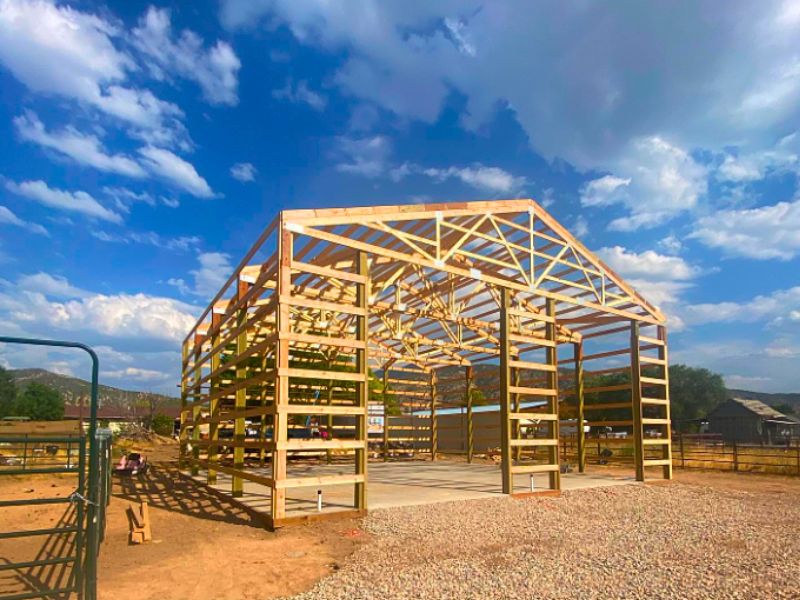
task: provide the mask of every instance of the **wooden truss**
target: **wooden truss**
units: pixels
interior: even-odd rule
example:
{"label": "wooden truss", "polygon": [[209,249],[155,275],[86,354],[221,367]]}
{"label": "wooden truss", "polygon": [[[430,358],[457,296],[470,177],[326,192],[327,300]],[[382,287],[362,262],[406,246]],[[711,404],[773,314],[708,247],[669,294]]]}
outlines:
{"label": "wooden truss", "polygon": [[[270,523],[275,527],[292,520],[286,509],[287,490],[309,486],[354,485],[354,511],[367,509],[367,461],[371,441],[388,460],[394,446],[406,444],[414,451],[437,455],[437,408],[462,405],[472,415],[473,366],[482,362],[499,363],[503,492],[515,493],[514,475],[548,472],[550,489],[559,490],[559,406],[567,394],[558,384],[571,363],[572,381],[568,393],[575,402],[581,471],[583,467],[583,423],[629,427],[634,435],[636,478],[644,479],[646,467],[661,467],[665,478],[671,477],[670,430],[664,316],[531,199],[422,205],[283,211],[259,238],[203,314],[183,344],[181,461],[197,477],[202,469],[209,484],[216,484],[218,472],[231,476],[233,497],[242,495],[246,480],[271,489]],[[607,367],[596,372],[628,371],[630,398],[623,403],[585,405],[584,394],[613,390],[584,389],[584,363],[594,360]],[[296,478],[286,472],[289,454],[353,460],[352,473]],[[444,367],[464,368],[464,392],[446,402],[437,373]],[[373,440],[368,433],[369,406],[378,404],[387,412],[382,440]],[[328,435],[304,440],[291,432],[312,422]],[[611,420],[594,418],[602,410],[628,409],[628,418]],[[573,358],[559,360],[559,352],[566,346]],[[585,353],[586,345],[597,345],[598,353]],[[397,414],[390,429],[389,404]],[[623,335],[623,348],[609,347]],[[648,337],[639,332],[647,327],[656,332]]]}

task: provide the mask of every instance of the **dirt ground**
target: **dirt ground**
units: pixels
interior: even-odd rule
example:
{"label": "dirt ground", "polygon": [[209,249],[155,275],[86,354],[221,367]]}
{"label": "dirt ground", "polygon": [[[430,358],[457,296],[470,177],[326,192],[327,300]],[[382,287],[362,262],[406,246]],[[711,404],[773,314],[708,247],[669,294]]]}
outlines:
{"label": "dirt ground", "polygon": [[[356,520],[336,520],[286,528],[276,533],[266,531],[246,513],[188,483],[177,474],[172,463],[165,462],[154,467],[143,482],[116,482],[108,516],[108,525],[100,559],[99,589],[101,598],[155,600],[186,599],[263,599],[294,595],[312,587],[315,582],[341,568],[360,545],[370,544],[370,537]],[[736,494],[747,492],[766,502],[778,495],[784,500],[800,501],[800,479],[776,476],[675,470],[676,481],[689,486]],[[73,487],[73,479],[38,476],[0,478],[0,498],[35,498],[69,495]],[[37,506],[0,510],[0,531],[52,527],[71,515],[61,506]],[[60,551],[53,540],[33,539],[0,541],[0,559],[15,562]],[[152,543],[138,546],[128,544],[129,528],[126,510],[130,503],[147,500],[150,507],[153,535]],[[30,582],[11,572],[0,571],[0,596],[23,590]],[[65,574],[50,568],[49,583],[64,581]],[[33,582],[45,580],[40,572]]]}

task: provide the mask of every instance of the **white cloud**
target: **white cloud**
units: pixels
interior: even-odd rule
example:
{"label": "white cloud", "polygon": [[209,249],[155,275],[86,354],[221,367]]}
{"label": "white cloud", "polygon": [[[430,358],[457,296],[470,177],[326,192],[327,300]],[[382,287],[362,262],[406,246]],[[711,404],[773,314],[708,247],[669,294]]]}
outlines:
{"label": "white cloud", "polygon": [[609,267],[620,275],[650,302],[660,308],[667,315],[670,326],[675,332],[684,328],[684,322],[682,305],[684,293],[692,287],[691,280],[695,279],[703,274],[703,270],[688,263],[679,257],[663,255],[651,250],[637,253],[620,246],[600,248],[596,253]]}
{"label": "white cloud", "polygon": [[135,203],[143,203],[153,207],[157,204],[155,200],[148,192],[135,192],[126,188],[118,187],[107,187],[102,188],[103,193],[113,199],[118,209],[124,212],[130,212],[131,205]]}
{"label": "white cloud", "polygon": [[146,168],[166,181],[189,193],[194,196],[202,198],[209,198],[214,197],[214,193],[204,178],[200,176],[194,166],[190,163],[168,150],[151,146],[138,149]]}
{"label": "white cloud", "polygon": [[272,94],[275,99],[284,99],[290,102],[304,104],[319,112],[324,110],[327,104],[327,98],[321,94],[311,89],[306,80],[301,80],[295,86],[291,80],[288,80],[284,88],[273,90]]}
{"label": "white cloud", "polygon": [[422,173],[440,182],[452,178],[458,179],[474,188],[496,193],[510,193],[524,186],[526,182],[525,177],[517,177],[498,167],[489,167],[477,163],[469,167],[429,168],[421,169]]}
{"label": "white cloud", "polygon": [[629,216],[618,218],[610,223],[609,230],[631,231],[643,228],[650,228],[664,223],[679,213],[695,208],[700,198],[706,193],[708,172],[706,168],[695,161],[688,152],[658,137],[649,137],[632,141],[627,156],[621,159],[615,170],[616,175],[606,175],[585,184],[581,190],[581,201],[584,206],[607,206],[620,203],[630,211]]}
{"label": "white cloud", "polygon": [[214,104],[237,105],[238,72],[242,64],[229,44],[219,41],[209,49],[204,48],[203,40],[195,33],[189,30],[182,31],[179,37],[173,36],[170,13],[167,9],[159,9],[151,6],[132,32],[133,45],[146,57],[150,69],[158,79],[168,79],[171,73],[200,84],[205,99]]}
{"label": "white cloud", "polygon": [[698,220],[695,229],[690,236],[710,247],[722,249],[731,256],[740,256],[756,259],[772,259],[789,260],[800,254],[800,199],[789,202],[783,202],[758,208],[722,210]]}
{"label": "white cloud", "polygon": [[787,321],[795,321],[794,316],[800,308],[800,285],[783,290],[778,290],[766,295],[759,295],[746,302],[733,302],[703,303],[687,306],[684,312],[687,321],[692,324],[702,324],[726,322],[740,322],[749,323],[767,321],[775,325],[780,325]]}
{"label": "white cloud", "polygon": [[615,170],[618,163],[629,155],[628,140],[660,134],[682,148],[718,150],[741,143],[756,151],[771,145],[800,114],[800,82],[797,47],[800,20],[786,17],[786,3],[765,4],[736,0],[727,3],[723,15],[714,3],[696,3],[679,12],[667,5],[649,7],[645,16],[638,4],[583,3],[578,6],[499,2],[462,1],[389,3],[372,0],[355,3],[225,0],[221,11],[223,23],[230,28],[252,29],[261,24],[271,30],[284,23],[300,43],[337,55],[336,71],[330,79],[351,97],[378,105],[404,118],[435,122],[454,89],[467,100],[461,120],[470,129],[491,122],[499,107],[508,107],[527,133],[533,148],[548,159],[560,157],[583,169],[598,169],[628,178]]}
{"label": "white cloud", "polygon": [[614,270],[624,277],[673,281],[687,281],[698,277],[703,273],[701,268],[690,265],[680,257],[663,255],[651,250],[637,253],[620,246],[602,248],[595,253]]}
{"label": "white cloud", "polygon": [[254,181],[257,173],[255,166],[248,162],[243,163],[238,163],[233,165],[230,169],[230,173],[233,178],[241,182],[250,182]]}
{"label": "white cloud", "polygon": [[[8,312],[13,320],[30,326],[51,328],[63,331],[89,331],[115,338],[135,338],[180,341],[194,324],[193,307],[171,299],[143,294],[121,294],[109,295],[97,294],[62,302],[49,300],[44,293],[23,292],[22,297],[15,300],[17,306]],[[0,298],[0,305],[9,303],[7,299]]]}
{"label": "white cloud", "polygon": [[110,172],[137,178],[146,177],[146,173],[138,163],[129,157],[120,154],[110,155],[106,152],[98,138],[93,135],[81,133],[75,129],[70,127],[54,132],[48,132],[43,124],[35,113],[28,111],[23,115],[14,118],[14,124],[20,137],[24,140],[35,143],[58,152],[72,159],[77,163],[90,166],[102,171]]}
{"label": "white cloud", "polygon": [[106,242],[127,244],[132,243],[136,243],[143,244],[174,251],[187,251],[196,247],[202,240],[197,236],[188,236],[166,237],[152,231],[140,232],[132,231],[128,231],[122,234],[113,234],[100,230],[91,231],[91,235],[97,239]]}
{"label": "white cloud", "polygon": [[388,167],[387,160],[391,150],[391,145],[388,139],[379,135],[361,138],[340,137],[337,139],[339,152],[343,157],[343,161],[336,165],[336,169],[341,172],[373,178],[383,175]]}
{"label": "white cloud", "polygon": [[587,236],[589,232],[589,227],[587,219],[583,215],[579,215],[575,220],[571,228],[572,234],[578,238],[583,238]]}
{"label": "white cloud", "polygon": [[82,102],[137,126],[147,128],[163,127],[164,120],[181,116],[181,112],[176,105],[157,99],[150,91],[123,86],[128,74],[136,69],[135,61],[126,53],[117,49],[112,41],[123,34],[117,24],[98,16],[45,0],[1,0],[0,5],[0,61],[23,83],[30,89],[37,92],[56,94]]}
{"label": "white cloud", "polygon": [[155,370],[149,369],[144,369],[136,367],[127,367],[119,370],[104,370],[101,374],[105,377],[116,379],[134,380],[144,382],[151,382],[164,380],[174,376],[170,374]]}
{"label": "white cloud", "polygon": [[0,205],[0,224],[7,224],[20,227],[41,235],[49,236],[49,232],[42,226],[38,224],[26,221],[21,219],[5,206]]}
{"label": "white cloud", "polygon": [[606,206],[619,201],[615,196],[621,188],[629,186],[631,182],[630,178],[625,179],[611,175],[606,175],[590,181],[584,184],[581,189],[581,204],[584,206]]}
{"label": "white cloud", "polygon": [[24,275],[19,278],[17,283],[20,289],[28,291],[37,292],[51,297],[62,298],[84,298],[91,295],[86,291],[71,285],[65,277],[42,272],[30,275]]}
{"label": "white cloud", "polygon": [[659,248],[660,248],[669,254],[679,254],[683,248],[683,244],[681,240],[674,235],[670,235],[659,240],[658,244]]}
{"label": "white cloud", "polygon": [[233,267],[230,263],[230,256],[224,253],[211,252],[198,254],[198,260],[200,265],[198,269],[190,271],[194,279],[193,293],[199,296],[210,299],[218,293],[221,288],[233,272]]}
{"label": "white cloud", "polygon": [[92,217],[116,223],[122,223],[120,215],[104,207],[90,195],[83,191],[70,192],[48,187],[44,181],[26,181],[19,183],[7,180],[5,184],[7,189],[16,194],[36,201],[42,204],[58,210],[77,212]]}

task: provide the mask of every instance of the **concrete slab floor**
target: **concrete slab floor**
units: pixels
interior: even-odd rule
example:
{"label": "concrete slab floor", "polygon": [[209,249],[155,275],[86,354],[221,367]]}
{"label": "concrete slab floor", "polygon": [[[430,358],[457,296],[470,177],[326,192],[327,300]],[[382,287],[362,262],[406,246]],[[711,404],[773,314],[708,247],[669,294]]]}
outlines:
{"label": "concrete slab floor", "polygon": [[[434,462],[421,460],[392,462],[370,462],[368,468],[368,506],[370,510],[393,507],[485,498],[501,495],[501,477],[499,465],[471,464],[443,460]],[[601,473],[562,473],[562,490],[636,484],[633,476],[623,477]],[[287,489],[287,516],[299,516],[317,514],[317,487]],[[354,491],[352,484],[322,486],[323,512],[352,508]],[[314,477],[338,474],[353,474],[353,465],[289,464],[288,477]],[[239,501],[261,511],[270,512],[270,489],[260,484],[244,481],[244,495]],[[516,492],[531,491],[531,475],[515,475],[514,486]],[[231,476],[220,473],[214,488],[228,494],[231,488]],[[532,477],[534,491],[547,489],[547,474],[537,474]],[[251,470],[269,476],[269,467]],[[201,473],[196,479],[205,483],[205,473]]]}

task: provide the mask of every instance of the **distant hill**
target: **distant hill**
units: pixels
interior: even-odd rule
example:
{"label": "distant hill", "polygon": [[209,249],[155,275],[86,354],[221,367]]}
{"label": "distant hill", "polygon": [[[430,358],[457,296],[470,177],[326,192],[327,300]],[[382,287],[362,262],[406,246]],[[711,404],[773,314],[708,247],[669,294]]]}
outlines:
{"label": "distant hill", "polygon": [[[13,369],[8,371],[13,377],[18,388],[23,389],[32,382],[37,382],[57,390],[61,393],[67,404],[78,404],[78,399],[90,397],[90,382],[77,378],[58,374],[42,369]],[[98,388],[99,406],[129,409],[135,406],[141,407],[151,405],[155,407],[177,406],[181,401],[177,398],[155,393],[125,390],[100,384]]]}
{"label": "distant hill", "polygon": [[753,399],[761,401],[770,406],[774,406],[782,404],[788,404],[794,407],[795,413],[800,413],[800,393],[767,393],[757,392],[735,389],[729,389],[728,391],[731,397],[737,397],[745,399]]}

